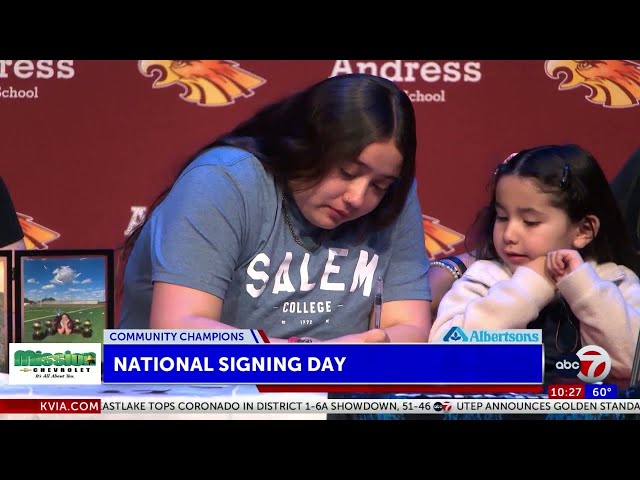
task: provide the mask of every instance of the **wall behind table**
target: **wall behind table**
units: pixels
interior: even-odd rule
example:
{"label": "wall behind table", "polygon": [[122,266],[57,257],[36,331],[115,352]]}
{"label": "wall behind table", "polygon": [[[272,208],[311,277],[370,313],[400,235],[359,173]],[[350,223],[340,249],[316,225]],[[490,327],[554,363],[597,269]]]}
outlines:
{"label": "wall behind table", "polygon": [[[61,235],[48,243],[48,248],[113,248],[121,242],[130,220],[132,206],[148,206],[165,185],[171,181],[187,156],[267,103],[335,73],[356,72],[365,62],[354,60],[272,61],[241,61],[224,69],[242,68],[246,78],[263,79],[250,96],[238,95],[225,105],[203,106],[180,97],[185,90],[178,82],[162,87],[153,87],[159,76],[145,76],[139,61],[0,61],[0,173],[10,188],[18,212],[28,215],[37,223]],[[419,194],[423,211],[456,231],[465,232],[486,196],[485,186],[496,164],[510,153],[532,145],[559,142],[575,142],[591,150],[600,161],[608,177],[612,177],[639,144],[640,106],[611,108],[588,100],[589,89],[582,85],[559,91],[560,80],[547,75],[544,61],[411,61],[417,69],[407,65],[406,61],[365,61],[368,72],[387,75],[412,96],[416,110],[419,136],[418,165]],[[627,62],[626,67],[638,72],[637,64]]]}

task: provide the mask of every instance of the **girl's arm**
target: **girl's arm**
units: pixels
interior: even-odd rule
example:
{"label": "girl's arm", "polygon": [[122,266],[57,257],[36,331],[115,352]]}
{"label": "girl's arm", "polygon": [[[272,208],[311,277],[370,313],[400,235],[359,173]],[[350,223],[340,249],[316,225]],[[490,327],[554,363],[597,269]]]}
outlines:
{"label": "girl's arm", "polygon": [[[159,329],[235,329],[237,328],[217,320],[221,315],[223,303],[222,299],[214,295],[191,288],[163,282],[155,282],[153,288],[153,296],[150,323],[150,328]],[[383,343],[389,341],[389,336],[380,330],[372,330],[366,332],[338,337],[325,342],[372,343]],[[288,339],[269,337],[270,343],[287,343]],[[424,308],[428,310],[427,302],[423,301]],[[316,343],[321,340],[311,339]]]}
{"label": "girl's arm", "polygon": [[530,321],[536,318],[542,308],[553,299],[554,290],[546,279],[527,266],[518,267],[512,277],[500,266],[492,261],[479,260],[472,264],[462,278],[456,281],[441,302],[437,317],[432,327],[429,340],[434,341],[443,337],[452,326],[459,326],[465,329],[508,329],[525,328]]}
{"label": "girl's arm", "polygon": [[391,342],[427,342],[432,320],[430,306],[431,295],[428,276],[429,262],[425,248],[422,215],[417,193],[417,183],[414,181],[403,210],[394,227],[391,258],[384,276],[384,289],[381,319],[381,328],[386,334]]}
{"label": "girl's arm", "polygon": [[633,358],[640,328],[640,280],[630,269],[612,264],[607,264],[597,267],[601,275],[607,270],[612,272],[619,271],[623,278],[618,285],[612,281],[603,279],[589,262],[582,265],[558,281],[557,287],[570,306],[573,312],[580,321],[582,345],[597,345],[606,350],[612,361],[611,376],[620,379],[630,379]]}
{"label": "girl's arm", "polygon": [[[432,318],[436,317],[440,302],[444,296],[450,289],[456,277],[447,269],[437,265],[431,264],[428,273],[428,278],[432,296],[430,308]],[[457,256],[458,261],[463,263],[465,269],[461,269],[453,260],[454,256],[447,257],[441,260],[452,267],[454,270],[459,272],[459,278],[475,260],[473,254],[468,252],[464,252]]]}

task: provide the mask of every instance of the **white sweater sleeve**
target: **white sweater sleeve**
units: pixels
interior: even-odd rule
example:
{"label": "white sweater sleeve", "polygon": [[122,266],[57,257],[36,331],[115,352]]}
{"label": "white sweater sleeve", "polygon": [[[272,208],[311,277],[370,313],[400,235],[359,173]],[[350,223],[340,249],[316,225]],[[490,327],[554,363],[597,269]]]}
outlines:
{"label": "white sweater sleeve", "polygon": [[620,270],[625,274],[618,286],[612,281],[602,279],[590,263],[585,263],[558,282],[558,288],[580,322],[582,345],[597,345],[606,350],[612,361],[611,375],[617,378],[626,379],[630,378],[633,358],[640,328],[640,282],[637,276],[629,269],[619,266]]}
{"label": "white sweater sleeve", "polygon": [[527,324],[538,316],[541,309],[553,299],[554,291],[547,281],[533,270],[526,267],[518,267],[512,277],[495,262],[481,260],[474,262],[462,278],[456,281],[441,301],[437,317],[432,327],[429,340],[434,341],[442,337],[451,327],[456,326],[466,329],[501,329],[526,328]]}

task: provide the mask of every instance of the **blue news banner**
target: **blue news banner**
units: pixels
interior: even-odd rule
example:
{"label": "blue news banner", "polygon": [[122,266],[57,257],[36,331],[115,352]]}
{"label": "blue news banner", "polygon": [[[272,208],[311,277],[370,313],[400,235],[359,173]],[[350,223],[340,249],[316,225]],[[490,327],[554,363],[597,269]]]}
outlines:
{"label": "blue news banner", "polygon": [[[194,335],[194,331],[179,331],[175,330],[155,331],[152,341],[144,340],[144,334],[129,333],[129,338],[121,332],[142,332],[146,331],[105,330],[103,383],[145,383],[277,384],[367,384],[524,384],[539,385],[543,383],[543,344],[477,344],[471,343],[435,344],[330,344],[326,343],[296,344],[279,343],[273,344],[260,343],[260,337],[251,330],[236,330],[232,342],[215,340],[210,329],[206,341]],[[175,338],[158,336],[167,331]],[[217,330],[222,335],[229,335],[229,330]]]}

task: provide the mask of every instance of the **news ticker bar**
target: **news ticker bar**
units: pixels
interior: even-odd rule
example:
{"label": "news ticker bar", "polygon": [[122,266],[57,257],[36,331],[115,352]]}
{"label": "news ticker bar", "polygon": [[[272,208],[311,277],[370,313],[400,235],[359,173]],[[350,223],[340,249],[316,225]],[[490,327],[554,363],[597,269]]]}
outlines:
{"label": "news ticker bar", "polygon": [[265,399],[211,400],[164,399],[140,401],[136,400],[74,399],[32,399],[0,399],[0,414],[128,414],[134,415],[155,414],[297,414],[501,414],[566,414],[570,413],[611,414],[629,414],[640,415],[640,399],[593,400],[545,399],[378,399],[328,399],[305,401],[269,400]]}
{"label": "news ticker bar", "polygon": [[291,384],[345,384],[352,385],[395,384],[504,384],[541,385],[543,381],[543,344],[324,344],[136,344],[105,343],[103,351],[103,383],[220,384],[286,385]]}

